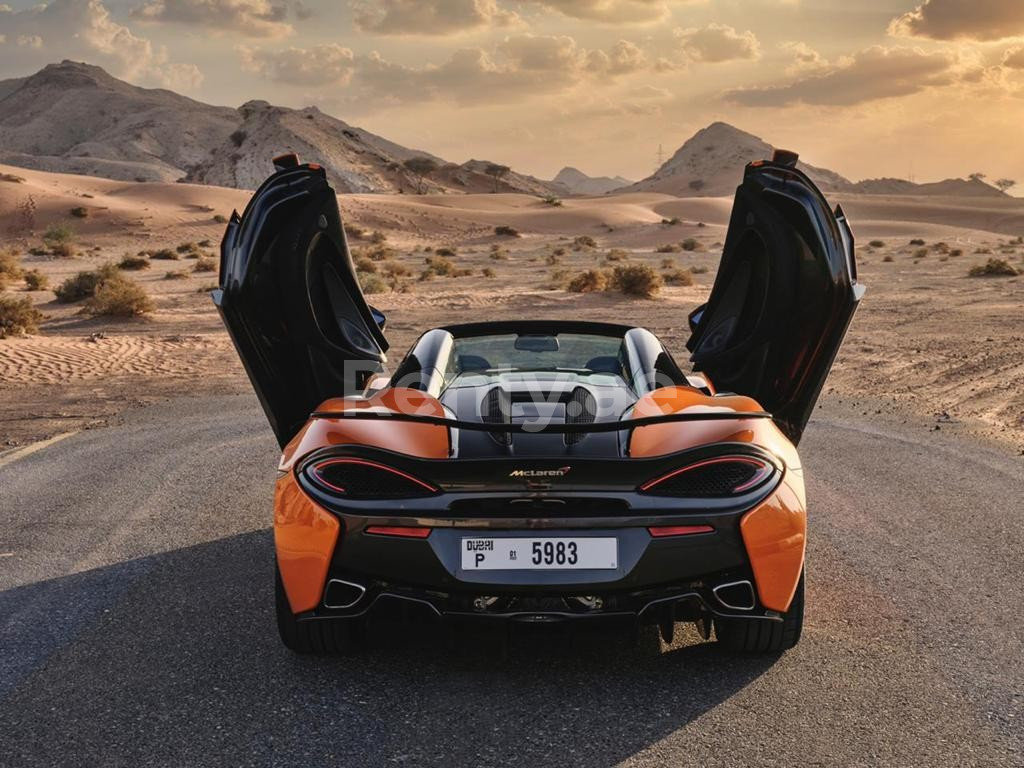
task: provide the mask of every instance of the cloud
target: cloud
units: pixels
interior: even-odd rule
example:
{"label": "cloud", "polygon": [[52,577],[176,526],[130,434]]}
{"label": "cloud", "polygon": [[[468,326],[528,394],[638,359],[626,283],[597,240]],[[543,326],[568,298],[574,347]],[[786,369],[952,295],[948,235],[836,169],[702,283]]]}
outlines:
{"label": "cloud", "polygon": [[786,68],[787,73],[793,74],[822,69],[828,66],[828,62],[820,53],[803,42],[795,41],[781,43],[780,48],[792,54],[794,62]]}
{"label": "cloud", "polygon": [[307,13],[301,4],[263,0],[153,0],[144,5],[134,8],[131,13],[135,17],[148,22],[159,22],[201,26],[205,28],[238,33],[246,36],[261,38],[283,37],[293,33],[294,29],[286,20],[290,10],[296,16],[303,17]]}
{"label": "cloud", "polygon": [[523,0],[524,4],[531,3],[547,10],[554,11],[572,18],[606,23],[625,24],[647,24],[666,20],[671,14],[670,6],[691,4],[695,0]]}
{"label": "cloud", "polygon": [[315,45],[307,49],[292,47],[278,51],[268,51],[239,46],[243,69],[256,73],[268,80],[294,85],[307,86],[347,85],[355,69],[355,57],[351,50],[334,43]]}
{"label": "cloud", "polygon": [[322,45],[307,49],[294,48],[273,52],[243,47],[239,49],[244,68],[276,81],[305,86],[348,85],[343,97],[348,103],[363,106],[371,104],[398,104],[437,101],[469,105],[514,103],[542,95],[564,91],[588,80],[604,82],[647,67],[645,52],[629,41],[620,41],[607,50],[583,48],[570,36],[520,34],[507,37],[491,49],[463,48],[457,50],[443,63],[412,66],[392,61],[377,52],[357,57],[349,50],[336,45]]}
{"label": "cloud", "polygon": [[948,52],[927,53],[915,48],[887,48],[875,46],[861,51],[851,57],[841,59],[837,65],[820,74],[814,74],[784,85],[733,90],[726,93],[726,99],[746,106],[763,107],[781,106],[797,103],[820,105],[851,105],[879,99],[910,95],[931,87],[947,85],[957,81],[959,76],[955,69],[957,58]]}
{"label": "cloud", "polygon": [[1015,47],[1007,50],[1002,59],[1002,66],[1013,69],[1024,69],[1024,47]]}
{"label": "cloud", "polygon": [[451,35],[484,27],[513,25],[519,22],[518,14],[499,8],[495,0],[359,0],[352,3],[354,26],[361,31],[378,35],[415,35],[436,36]]}
{"label": "cloud", "polygon": [[1019,0],[926,0],[913,10],[893,19],[889,26],[889,33],[895,35],[924,37],[941,40],[969,39],[974,40],[993,40],[1024,35],[1024,3]]}
{"label": "cloud", "polygon": [[687,60],[714,63],[719,63],[738,60],[754,60],[760,58],[760,45],[754,33],[749,30],[741,33],[732,27],[727,25],[712,23],[702,28],[676,29],[673,34],[678,42],[679,49]]}
{"label": "cloud", "polygon": [[0,28],[4,29],[8,42],[0,46],[0,69],[21,71],[51,63],[55,56],[54,50],[61,51],[58,57],[85,60],[104,67],[117,76],[140,82],[154,84],[178,90],[193,90],[203,81],[199,69],[193,65],[171,62],[164,48],[155,46],[147,39],[136,36],[129,28],[114,22],[101,0],[52,0],[52,2],[19,11],[0,5]]}

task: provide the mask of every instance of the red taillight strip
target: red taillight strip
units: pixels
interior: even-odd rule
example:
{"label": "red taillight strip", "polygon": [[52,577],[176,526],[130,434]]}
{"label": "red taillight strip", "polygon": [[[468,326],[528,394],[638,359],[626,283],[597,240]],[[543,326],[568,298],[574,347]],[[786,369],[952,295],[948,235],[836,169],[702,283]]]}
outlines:
{"label": "red taillight strip", "polygon": [[728,456],[702,460],[675,470],[663,476],[651,480],[640,486],[640,491],[646,491],[658,484],[682,473],[705,466],[719,463],[736,462],[748,463],[757,466],[760,471],[756,473],[752,479],[734,488],[732,492],[739,492],[747,489],[759,483],[771,469],[770,465],[761,460],[745,456]]}
{"label": "red taillight strip", "polygon": [[429,537],[432,529],[428,527],[400,526],[368,526],[365,530],[366,534],[420,539]]}
{"label": "red taillight strip", "polygon": [[665,537],[681,536],[714,532],[714,528],[709,525],[680,525],[678,526],[656,526],[648,527],[648,531],[651,536],[656,538]]}
{"label": "red taillight strip", "polygon": [[417,484],[432,493],[436,493],[438,489],[406,473],[389,466],[368,460],[353,458],[336,458],[322,461],[317,463],[311,468],[318,481],[331,488],[345,494],[344,489],[331,483],[324,479],[320,472],[320,468],[339,464],[354,464],[371,467],[392,473]]}

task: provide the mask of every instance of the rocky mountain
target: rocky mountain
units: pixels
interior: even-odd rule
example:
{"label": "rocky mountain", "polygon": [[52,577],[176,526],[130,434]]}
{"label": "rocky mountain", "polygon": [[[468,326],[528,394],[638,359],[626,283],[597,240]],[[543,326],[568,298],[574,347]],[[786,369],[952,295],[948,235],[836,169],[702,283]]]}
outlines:
{"label": "rocky mountain", "polygon": [[612,177],[592,177],[573,167],[566,166],[554,178],[551,183],[565,188],[568,194],[589,195],[602,195],[612,191],[632,184],[633,182],[620,176]]}
{"label": "rocky mountain", "polygon": [[[100,67],[68,61],[49,65],[30,77],[0,80],[0,163],[43,170],[142,181],[185,181],[249,189],[257,187],[270,171],[272,157],[290,151],[323,165],[338,192],[486,192],[495,190],[495,177],[487,171],[493,163],[472,160],[459,166],[420,150],[410,149],[310,107],[298,110],[275,106],[263,101],[251,101],[236,109],[208,105],[163,89],[144,89],[114,78]],[[554,191],[548,183],[510,170],[497,178],[497,190],[544,195]],[[433,160],[437,168],[421,178],[403,165],[414,156]]]}
{"label": "rocky mountain", "polygon": [[968,197],[1004,197],[1005,193],[979,179],[968,179],[952,178],[937,182],[923,183],[915,183],[907,180],[894,178],[865,179],[853,184],[848,191],[862,194],[893,195],[963,196]]}
{"label": "rocky mountain", "polygon": [[[758,137],[723,122],[715,122],[698,132],[684,143],[653,175],[628,187],[624,191],[653,191],[682,196],[712,196],[731,195],[741,180],[745,164],[753,160],[770,158],[773,150],[772,146]],[[848,187],[851,183],[839,174],[800,162],[797,166],[809,175],[822,189],[831,190]]]}
{"label": "rocky mountain", "polygon": [[0,163],[51,171],[85,174],[125,180],[172,181],[186,175],[184,170],[207,160],[211,148],[222,143],[239,122],[236,110],[207,105],[166,90],[140,88],[114,78],[99,67],[66,61],[49,65],[30,77],[0,81]]}

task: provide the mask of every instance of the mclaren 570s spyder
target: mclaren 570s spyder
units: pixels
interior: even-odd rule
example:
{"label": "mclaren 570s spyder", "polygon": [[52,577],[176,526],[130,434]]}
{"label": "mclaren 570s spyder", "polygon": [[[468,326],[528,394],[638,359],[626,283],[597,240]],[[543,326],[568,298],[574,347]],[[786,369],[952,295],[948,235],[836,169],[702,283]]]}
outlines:
{"label": "mclaren 570s spyder", "polygon": [[526,320],[447,325],[427,330],[387,375],[384,314],[367,304],[356,276],[334,192],[320,166],[283,155],[241,215],[233,214],[223,239],[219,288],[213,296],[282,450],[274,501],[277,623],[283,643],[295,652],[344,653],[364,643],[368,619],[382,613],[457,622],[622,622],[656,625],[668,641],[677,622],[694,622],[700,634],[735,652],[780,652],[799,641],[804,611],[804,558],[807,518],[803,471],[796,447],[864,290],[857,281],[853,238],[842,209],[833,210],[788,152],[747,165],[736,195],[718,272],[708,302],[689,314],[689,374],[655,335],[628,322],[629,302],[616,323]]}

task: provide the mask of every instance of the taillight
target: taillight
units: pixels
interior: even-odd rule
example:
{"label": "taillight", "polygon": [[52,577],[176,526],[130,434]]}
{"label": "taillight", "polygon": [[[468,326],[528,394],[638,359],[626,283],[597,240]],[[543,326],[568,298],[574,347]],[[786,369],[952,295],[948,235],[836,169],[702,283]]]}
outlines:
{"label": "taillight", "polygon": [[765,482],[773,474],[772,464],[752,456],[726,456],[701,460],[649,481],[639,487],[641,492],[654,495],[678,497],[718,497],[736,495],[753,489]]}
{"label": "taillight", "polygon": [[380,499],[413,498],[432,495],[438,492],[437,488],[413,476],[392,467],[364,459],[344,457],[336,457],[313,462],[305,471],[314,484],[329,493],[346,498],[367,500]]}

